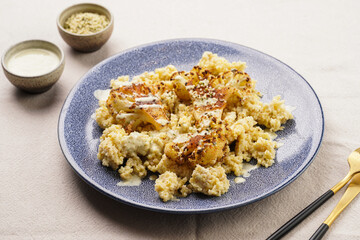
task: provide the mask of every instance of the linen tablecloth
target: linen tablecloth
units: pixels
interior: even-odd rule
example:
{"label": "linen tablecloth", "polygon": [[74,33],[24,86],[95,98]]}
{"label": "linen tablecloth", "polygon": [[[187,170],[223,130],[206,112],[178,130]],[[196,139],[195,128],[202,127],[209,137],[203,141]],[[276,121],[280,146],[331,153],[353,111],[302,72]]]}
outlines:
{"label": "linen tablecloth", "polygon": [[[128,1],[95,1],[109,8],[115,16],[115,29],[109,42],[98,51],[86,54],[73,51],[59,36],[56,26],[56,16],[65,8],[79,1],[1,0],[0,5],[0,50],[2,54],[11,45],[23,40],[34,39],[44,39],[58,44],[65,51],[66,63],[64,72],[58,83],[46,93],[34,95],[25,93],[12,86],[1,71],[0,80],[0,239],[251,239],[264,239],[289,219],[345,176],[348,170],[347,157],[350,152],[360,146],[360,13],[360,0],[341,1],[327,0],[309,1],[260,0],[250,1],[205,0],[193,1],[136,0]],[[83,182],[71,168],[65,159],[58,144],[57,127],[59,112],[68,93],[81,76],[101,60],[133,46],[160,40],[184,37],[195,37],[219,39],[233,42],[257,49],[283,61],[300,73],[311,85],[317,93],[323,107],[325,119],[325,131],[322,145],[315,160],[303,174],[286,188],[267,198],[244,207],[216,213],[199,215],[178,215],[159,213],[138,209],[115,201],[101,194]],[[325,239],[360,239],[360,198],[356,198],[344,211],[326,234]],[[283,239],[308,239],[329,214],[344,193],[343,189]]]}

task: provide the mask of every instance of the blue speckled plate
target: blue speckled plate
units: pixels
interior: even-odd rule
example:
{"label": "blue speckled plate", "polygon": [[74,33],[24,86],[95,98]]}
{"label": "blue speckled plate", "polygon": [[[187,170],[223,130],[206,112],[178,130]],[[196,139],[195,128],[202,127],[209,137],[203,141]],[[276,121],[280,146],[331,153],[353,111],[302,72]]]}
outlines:
{"label": "blue speckled plate", "polygon": [[[89,184],[106,195],[127,204],[146,209],[158,211],[178,213],[200,213],[217,211],[246,205],[266,197],[280,190],[293,181],[310,165],[318,150],[322,139],[324,127],[324,120],[321,106],[319,100],[310,85],[297,73],[287,65],[272,57],[253,49],[236,44],[217,40],[203,39],[175,39],[149,44],[127,50],[105,60],[94,67],[77,83],[68,96],[64,104],[59,117],[58,132],[60,145],[66,158],[75,171]],[[248,64],[247,71],[253,79],[257,80],[257,89],[264,94],[263,101],[270,101],[274,95],[281,95],[285,100],[287,105],[297,107],[294,111],[294,120],[289,121],[285,126],[285,130],[279,132],[278,140],[284,144],[277,152],[275,164],[268,168],[261,168],[253,170],[245,183],[237,184],[233,182],[234,177],[230,176],[231,185],[229,191],[221,197],[209,197],[198,194],[193,194],[176,202],[162,203],[154,189],[154,181],[146,179],[137,187],[120,187],[116,185],[120,180],[117,172],[102,166],[97,157],[97,149],[102,131],[91,116],[99,105],[93,94],[96,89],[108,89],[110,80],[122,75],[128,75],[132,76],[171,64],[176,66],[178,70],[190,70],[192,66],[197,64],[204,51],[210,51],[226,58],[231,61],[244,61]]]}

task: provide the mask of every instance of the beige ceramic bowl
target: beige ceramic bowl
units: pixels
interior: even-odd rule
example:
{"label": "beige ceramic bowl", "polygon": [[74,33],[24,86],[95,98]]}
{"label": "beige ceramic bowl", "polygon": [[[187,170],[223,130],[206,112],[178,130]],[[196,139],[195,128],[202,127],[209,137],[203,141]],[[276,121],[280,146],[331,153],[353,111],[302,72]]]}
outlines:
{"label": "beige ceramic bowl", "polygon": [[[18,88],[28,92],[34,93],[38,93],[46,91],[50,89],[58,80],[63,72],[65,63],[63,51],[56,45],[50,42],[42,40],[29,40],[22,42],[18,43],[9,48],[3,55],[1,61],[2,67],[6,76],[11,83]],[[47,50],[55,53],[59,59],[59,64],[52,70],[46,73],[40,75],[30,76],[25,76],[9,70],[8,65],[10,58],[20,51],[33,48],[38,48]]]}
{"label": "beige ceramic bowl", "polygon": [[[85,52],[90,52],[95,51],[99,49],[107,42],[111,35],[113,30],[114,22],[113,16],[109,10],[102,6],[96,4],[84,3],[71,6],[66,9],[58,16],[57,20],[57,24],[58,30],[60,34],[64,41],[74,49],[78,51]],[[79,12],[89,12],[101,14],[106,16],[110,21],[109,25],[101,31],[91,34],[77,34],[69,32],[64,29],[64,25],[67,19],[73,14]]]}

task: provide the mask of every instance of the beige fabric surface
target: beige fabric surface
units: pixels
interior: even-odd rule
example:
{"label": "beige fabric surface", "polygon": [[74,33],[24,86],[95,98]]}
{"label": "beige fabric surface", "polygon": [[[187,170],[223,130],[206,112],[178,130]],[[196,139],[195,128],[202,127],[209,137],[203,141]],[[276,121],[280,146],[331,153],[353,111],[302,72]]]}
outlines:
{"label": "beige fabric surface", "polygon": [[[100,2],[111,10],[115,16],[115,29],[109,42],[97,52],[85,54],[72,51],[61,38],[56,30],[56,18],[61,10],[80,1],[23,1],[0,0],[0,50],[1,54],[12,44],[29,39],[45,39],[60,45],[66,56],[66,64],[64,72],[58,83],[46,93],[35,95],[26,94],[12,86],[1,71],[0,76],[0,239],[230,239],[264,239],[294,215],[345,176],[348,170],[346,158],[350,152],[360,146],[360,13],[360,1],[307,0],[297,1],[274,0],[236,1],[217,0],[189,1],[151,1],[141,0]],[[247,206],[218,213],[199,215],[175,215],[151,212],[127,206],[102,195],[82,181],[71,168],[63,156],[57,140],[57,123],[60,110],[67,95],[75,83],[92,67],[100,61],[123,50],[140,44],[179,37],[201,37],[227,40],[257,49],[273,56],[288,64],[305,77],[318,94],[323,107],[325,118],[325,130],[323,143],[316,158],[309,168],[298,179],[281,191],[263,200]],[[324,238],[329,240],[360,239],[360,198],[356,198],[339,217]],[[344,193],[343,189],[283,239],[308,239],[330,212]]]}

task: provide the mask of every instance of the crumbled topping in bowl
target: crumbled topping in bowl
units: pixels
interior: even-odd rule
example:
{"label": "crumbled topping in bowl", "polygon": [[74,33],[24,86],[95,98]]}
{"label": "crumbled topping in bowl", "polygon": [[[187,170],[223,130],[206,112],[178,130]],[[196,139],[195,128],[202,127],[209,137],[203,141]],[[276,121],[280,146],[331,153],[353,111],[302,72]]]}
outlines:
{"label": "crumbled topping in bowl", "polygon": [[108,26],[110,22],[108,18],[104,15],[98,14],[99,13],[85,12],[79,12],[81,13],[76,13],[71,15],[65,22],[64,27],[65,30],[70,32],[72,33],[85,35],[88,34],[92,34],[100,31],[104,29]]}

